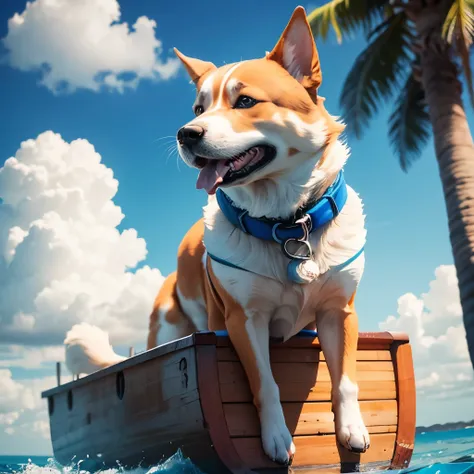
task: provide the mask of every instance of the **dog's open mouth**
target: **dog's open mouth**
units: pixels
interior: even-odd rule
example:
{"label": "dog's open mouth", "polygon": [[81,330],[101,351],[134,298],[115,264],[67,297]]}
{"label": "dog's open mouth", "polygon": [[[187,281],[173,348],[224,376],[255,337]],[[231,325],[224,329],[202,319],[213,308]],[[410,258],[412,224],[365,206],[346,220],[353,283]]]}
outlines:
{"label": "dog's open mouth", "polygon": [[217,188],[221,185],[229,184],[244,178],[272,161],[276,154],[276,148],[266,145],[255,146],[244,152],[229,159],[219,159],[205,158],[199,156],[195,158],[195,165],[201,170],[196,185],[197,189],[205,189],[208,194],[215,194]]}

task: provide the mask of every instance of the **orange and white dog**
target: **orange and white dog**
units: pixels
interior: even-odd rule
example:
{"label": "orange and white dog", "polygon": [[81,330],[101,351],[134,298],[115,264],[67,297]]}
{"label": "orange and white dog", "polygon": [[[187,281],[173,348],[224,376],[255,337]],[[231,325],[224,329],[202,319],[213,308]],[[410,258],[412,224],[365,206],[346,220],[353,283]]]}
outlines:
{"label": "orange and white dog", "polygon": [[[267,456],[280,463],[288,463],[296,450],[283,416],[278,387],[272,375],[269,357],[269,337],[285,340],[315,323],[331,376],[333,407],[337,440],[350,451],[364,452],[369,446],[369,436],[360,412],[356,379],[356,351],[358,339],[358,325],[354,302],[356,290],[364,269],[363,249],[366,237],[362,204],[358,196],[344,181],[342,169],[350,152],[338,138],[344,127],[326,111],[317,91],[322,79],[318,55],[304,9],[298,6],[273,50],[263,58],[239,62],[220,67],[176,52],[197,88],[197,97],[193,106],[195,117],[177,132],[179,154],[187,164],[200,170],[197,187],[206,190],[209,196],[203,218],[192,227],[179,247],[177,271],[168,276],[159,292],[151,315],[147,347],[151,348],[200,330],[227,330],[247,375],[260,418],[262,444]],[[97,369],[117,362],[120,358],[111,350],[107,336],[99,337],[94,331],[77,333],[77,327],[68,333],[66,343],[69,365],[77,374],[84,367]]]}

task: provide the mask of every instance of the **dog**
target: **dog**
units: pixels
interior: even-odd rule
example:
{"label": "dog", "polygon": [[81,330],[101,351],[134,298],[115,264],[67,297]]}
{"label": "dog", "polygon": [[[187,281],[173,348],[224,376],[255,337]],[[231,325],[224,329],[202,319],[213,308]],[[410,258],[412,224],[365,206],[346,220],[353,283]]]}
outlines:
{"label": "dog", "polygon": [[[148,349],[201,330],[226,330],[245,370],[260,419],[262,446],[269,459],[287,465],[296,451],[285,421],[277,385],[272,375],[269,357],[269,338],[285,341],[307,327],[316,326],[332,381],[332,400],[337,441],[350,451],[363,452],[369,447],[369,436],[361,415],[356,378],[356,354],[358,339],[358,321],[354,303],[357,288],[364,270],[365,220],[362,203],[355,191],[346,184],[342,171],[350,152],[340,136],[345,126],[327,112],[318,91],[322,78],[318,53],[304,9],[297,6],[275,47],[263,57],[217,67],[213,63],[186,56],[174,49],[198,91],[193,107],[195,117],[177,131],[177,147],[183,162],[199,171],[196,187],[207,192],[209,198],[202,217],[188,232],[179,247],[177,270],[167,277],[156,298],[149,322]],[[76,337],[74,327],[66,339],[71,364],[77,373],[88,364],[100,369],[118,361],[106,338],[94,336],[94,341],[103,340],[102,350],[87,339],[87,331]]]}

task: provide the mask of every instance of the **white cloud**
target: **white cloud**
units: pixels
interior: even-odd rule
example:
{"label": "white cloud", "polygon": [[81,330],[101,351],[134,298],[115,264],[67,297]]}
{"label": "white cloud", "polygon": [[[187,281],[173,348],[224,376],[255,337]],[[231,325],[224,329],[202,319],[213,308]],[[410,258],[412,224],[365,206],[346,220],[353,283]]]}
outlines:
{"label": "white cloud", "polygon": [[31,410],[35,408],[35,401],[32,391],[13,379],[12,376],[11,371],[0,369],[0,387],[2,387],[0,391],[0,429],[3,428],[8,434],[12,434],[13,430],[12,426],[19,418],[21,413],[26,409]]}
{"label": "white cloud", "polygon": [[0,413],[0,426],[3,425],[11,425],[19,418],[20,414],[20,412],[16,412],[12,411],[13,412],[4,413]]}
{"label": "white cloud", "polygon": [[435,279],[431,281],[429,291],[418,297],[411,293],[404,294],[398,300],[398,315],[389,317],[379,325],[381,330],[388,330],[405,332],[409,334],[412,346],[417,390],[418,394],[425,401],[430,400],[459,398],[474,394],[472,365],[469,358],[455,269],[453,265],[441,265],[435,271]]}
{"label": "white cloud", "polygon": [[41,392],[54,386],[55,384],[55,377],[51,376],[41,378],[18,380],[14,380],[10,370],[0,369],[0,386],[2,389],[0,392],[0,430],[2,430],[8,435],[17,434],[23,431],[35,432],[44,438],[49,440],[49,425],[45,400],[41,399]]}
{"label": "white cloud", "polygon": [[49,419],[45,419],[47,420],[37,420],[33,422],[32,427],[33,432],[38,433],[41,437],[46,438],[46,439],[50,437],[50,430]]}
{"label": "white cloud", "polygon": [[135,88],[140,80],[147,79],[155,80],[160,79],[165,80],[175,76],[179,67],[179,60],[174,57],[163,57],[162,43],[155,35],[156,22],[144,16],[139,17],[130,29],[128,23],[120,23],[120,6],[117,0],[35,0],[27,3],[25,10],[9,19],[7,36],[2,40],[8,52],[5,59],[13,67],[23,71],[41,71],[42,75],[41,83],[53,92],[63,91],[70,92],[82,88],[98,91],[103,87],[121,92],[126,88]]}
{"label": "white cloud", "polygon": [[[101,157],[87,140],[79,139],[67,144],[58,134],[49,131],[22,143],[15,156],[8,159],[0,170],[0,235],[0,341],[9,345],[53,346],[62,344],[65,334],[75,322],[89,322],[109,331],[112,344],[143,342],[146,337],[148,318],[156,294],[163,281],[160,271],[146,266],[131,272],[147,255],[145,240],[139,238],[135,229],[126,229],[121,232],[116,228],[124,217],[120,208],[113,201],[119,185],[111,170],[101,163]],[[34,366],[34,356],[45,361],[58,358],[58,350],[50,348],[42,351],[17,353],[16,358],[23,358],[30,366]]]}
{"label": "white cloud", "polygon": [[26,369],[34,369],[49,368],[48,364],[55,362],[63,362],[65,359],[65,351],[63,345],[54,346],[32,347],[20,345],[5,345],[0,347],[0,368],[19,367]]}
{"label": "white cloud", "polygon": [[13,418],[17,418],[15,413],[20,412],[24,409],[33,409],[35,406],[35,402],[34,398],[29,390],[25,390],[25,387],[20,383],[14,380],[13,381],[11,370],[0,369],[0,386],[3,388],[0,392],[0,412],[3,416],[2,419],[4,423]]}
{"label": "white cloud", "polygon": [[51,368],[52,363],[64,360],[63,340],[68,329],[77,322],[89,322],[108,331],[113,344],[143,344],[146,339],[148,320],[154,298],[164,279],[159,270],[145,266],[136,270],[137,265],[147,257],[146,243],[134,229],[117,230],[124,216],[120,208],[113,201],[119,185],[111,170],[101,163],[101,157],[87,140],[76,140],[68,144],[57,134],[49,131],[22,143],[15,156],[8,159],[0,170],[0,302],[0,437],[0,443],[9,446],[18,439],[33,439],[37,445],[49,450],[49,426],[45,400],[41,400],[40,393],[56,384],[55,376],[16,379],[9,368],[34,369],[37,377],[40,369]]}

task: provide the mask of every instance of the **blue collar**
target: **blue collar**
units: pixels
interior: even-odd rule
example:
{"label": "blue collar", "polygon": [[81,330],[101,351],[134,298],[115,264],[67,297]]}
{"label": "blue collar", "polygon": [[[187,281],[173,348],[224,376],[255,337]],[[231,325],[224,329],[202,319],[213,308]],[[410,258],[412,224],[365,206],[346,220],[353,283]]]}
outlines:
{"label": "blue collar", "polygon": [[[261,218],[257,218],[249,216],[247,211],[236,207],[230,198],[219,188],[216,193],[217,202],[222,212],[230,222],[244,232],[262,240],[273,241],[282,244],[289,239],[299,240],[305,237],[305,231],[304,226],[296,222],[297,219],[282,221],[275,219]],[[340,171],[334,183],[329,187],[321,198],[308,210],[301,209],[303,216],[308,216],[309,226],[309,232],[313,232],[329,222],[337,216],[345,204],[347,199],[347,189],[343,173],[344,172]]]}

